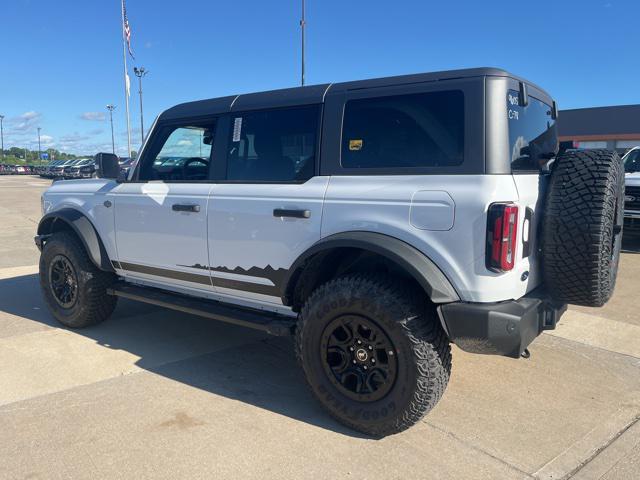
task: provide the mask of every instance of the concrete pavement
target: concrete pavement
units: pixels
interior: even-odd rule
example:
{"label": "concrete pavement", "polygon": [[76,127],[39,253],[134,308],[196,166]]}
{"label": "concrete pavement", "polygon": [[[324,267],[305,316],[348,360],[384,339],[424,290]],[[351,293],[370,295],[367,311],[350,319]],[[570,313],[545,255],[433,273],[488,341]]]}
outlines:
{"label": "concrete pavement", "polygon": [[640,285],[640,242],[626,242],[616,296],[604,309],[570,309],[557,330],[543,335],[532,344],[530,360],[469,355],[454,347],[454,366],[450,385],[439,405],[422,423],[404,433],[380,440],[367,439],[331,420],[311,397],[296,366],[290,339],[274,338],[253,331],[122,300],[112,318],[102,325],[75,331],[62,328],[48,314],[40,295],[36,268],[38,253],[31,241],[39,214],[39,196],[47,182],[29,177],[0,177],[0,220],[11,227],[0,232],[0,478],[297,478],[464,478],[532,478],[635,479],[640,477],[640,323],[635,313],[635,293]]}

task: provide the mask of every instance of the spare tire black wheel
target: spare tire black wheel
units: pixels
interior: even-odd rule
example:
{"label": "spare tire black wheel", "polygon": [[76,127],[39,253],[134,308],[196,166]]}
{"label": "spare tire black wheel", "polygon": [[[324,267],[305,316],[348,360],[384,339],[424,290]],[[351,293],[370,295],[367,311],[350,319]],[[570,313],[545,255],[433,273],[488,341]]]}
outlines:
{"label": "spare tire black wheel", "polygon": [[586,150],[567,152],[557,157],[553,166],[546,201],[546,206],[542,227],[543,274],[546,287],[553,298],[561,302],[578,305],[599,307],[605,304],[612,295],[616,280],[621,246],[624,206],[624,170],[617,152],[608,150]]}

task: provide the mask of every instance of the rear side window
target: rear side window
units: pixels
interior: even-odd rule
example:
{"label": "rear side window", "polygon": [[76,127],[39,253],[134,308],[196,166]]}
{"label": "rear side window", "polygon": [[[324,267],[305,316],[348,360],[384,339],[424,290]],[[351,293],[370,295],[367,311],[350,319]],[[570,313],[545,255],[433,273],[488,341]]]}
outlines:
{"label": "rear side window", "polygon": [[521,106],[519,100],[519,93],[515,90],[509,90],[507,100],[511,165],[513,171],[539,171],[549,160],[555,156],[558,150],[558,141],[555,120],[551,117],[552,107],[533,97],[529,96],[528,106]]}
{"label": "rear side window", "polygon": [[464,95],[461,90],[446,91],[351,100],[345,104],[343,126],[341,163],[344,168],[432,167],[461,165],[463,161],[464,141]]}
{"label": "rear side window", "polygon": [[302,182],[314,176],[319,114],[319,106],[312,106],[254,112],[243,112],[232,116],[230,147],[227,158],[227,180],[239,182]]}

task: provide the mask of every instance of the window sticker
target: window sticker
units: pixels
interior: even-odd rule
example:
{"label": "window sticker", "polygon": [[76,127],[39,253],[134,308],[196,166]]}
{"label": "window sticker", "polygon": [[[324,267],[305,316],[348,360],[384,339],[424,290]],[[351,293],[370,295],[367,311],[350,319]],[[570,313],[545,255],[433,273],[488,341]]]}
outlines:
{"label": "window sticker", "polygon": [[242,117],[238,117],[234,119],[233,135],[232,140],[234,142],[239,142],[241,138],[242,122]]}
{"label": "window sticker", "polygon": [[352,151],[358,151],[362,149],[363,145],[363,140],[361,139],[352,139],[350,140],[349,141],[349,150]]}

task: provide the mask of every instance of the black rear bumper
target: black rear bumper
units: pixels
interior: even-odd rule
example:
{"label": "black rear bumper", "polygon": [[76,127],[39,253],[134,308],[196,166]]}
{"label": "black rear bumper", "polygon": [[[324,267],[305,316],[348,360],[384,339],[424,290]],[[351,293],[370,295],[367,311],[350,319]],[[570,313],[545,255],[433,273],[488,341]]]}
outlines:
{"label": "black rear bumper", "polygon": [[566,304],[555,303],[545,294],[536,290],[518,300],[493,303],[465,303],[459,302],[441,305],[438,310],[451,341],[467,352],[507,356],[517,359],[532,341],[544,330],[553,329],[560,317],[566,310]]}

